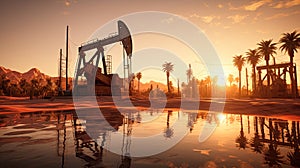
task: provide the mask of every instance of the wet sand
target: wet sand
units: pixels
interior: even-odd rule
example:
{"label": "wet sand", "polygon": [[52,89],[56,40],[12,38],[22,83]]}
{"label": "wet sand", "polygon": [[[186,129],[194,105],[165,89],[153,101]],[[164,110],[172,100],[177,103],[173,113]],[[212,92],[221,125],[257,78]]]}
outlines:
{"label": "wet sand", "polygon": [[[252,115],[267,116],[271,116],[289,119],[300,120],[300,99],[223,99],[200,99],[200,103],[192,99],[188,99],[184,100],[184,108],[181,107],[181,102],[182,102],[180,98],[171,98],[166,102],[160,101],[160,99],[151,100],[151,103],[148,99],[139,97],[131,97],[131,101],[125,99],[115,98],[122,103],[118,103],[118,107],[125,108],[129,106],[128,102],[132,103],[137,109],[142,110],[148,109],[151,105],[159,103],[159,105],[167,109],[179,110],[177,109],[186,110],[192,110],[188,108],[193,106],[199,104],[199,111],[208,111],[209,109],[213,112],[222,112],[222,108],[224,113],[243,114]],[[74,110],[74,105],[72,97],[65,98],[45,99],[40,99],[30,100],[27,98],[17,98],[5,97],[1,96],[0,99],[0,114],[9,113],[34,112],[43,111],[70,111]],[[116,107],[114,100],[110,97],[97,97],[99,107],[101,107],[108,109],[112,108],[115,109]],[[100,108],[96,105],[89,103],[84,96],[83,100],[76,104],[76,108]],[[213,109],[212,106],[218,107]]]}

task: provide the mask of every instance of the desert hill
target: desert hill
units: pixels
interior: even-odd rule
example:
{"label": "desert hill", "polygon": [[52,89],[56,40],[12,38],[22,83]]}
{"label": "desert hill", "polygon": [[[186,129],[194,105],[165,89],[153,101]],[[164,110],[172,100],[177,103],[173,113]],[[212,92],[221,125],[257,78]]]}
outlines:
{"label": "desert hill", "polygon": [[36,68],[33,68],[26,72],[22,73],[12,70],[9,69],[2,66],[0,66],[0,75],[6,75],[6,76],[10,81],[11,83],[18,84],[21,79],[25,79],[28,83],[29,82],[33,79],[41,80],[42,81],[46,81],[47,78],[50,78],[50,76],[46,75]]}

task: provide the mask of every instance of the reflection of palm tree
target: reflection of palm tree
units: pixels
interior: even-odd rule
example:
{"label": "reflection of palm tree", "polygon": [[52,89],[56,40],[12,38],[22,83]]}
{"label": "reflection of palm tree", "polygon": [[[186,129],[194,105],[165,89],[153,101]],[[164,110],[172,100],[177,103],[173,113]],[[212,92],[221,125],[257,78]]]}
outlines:
{"label": "reflection of palm tree", "polygon": [[[296,124],[296,122],[294,121],[292,121],[292,135],[291,137],[294,150],[294,152],[289,152],[288,155],[287,155],[290,161],[290,164],[293,166],[300,167],[300,158],[299,141],[299,137],[297,137]],[[299,122],[297,122],[297,126],[299,129]],[[298,133],[299,135],[299,131],[298,129]]]}
{"label": "reflection of palm tree", "polygon": [[291,165],[296,167],[300,167],[300,154],[299,147],[296,149],[294,149],[294,152],[289,152],[287,155],[287,156],[289,160]]}
{"label": "reflection of palm tree", "polygon": [[166,72],[167,80],[168,93],[170,93],[170,87],[169,80],[170,72],[172,72],[174,67],[174,65],[170,62],[166,62],[162,65],[163,67],[163,71]]}
{"label": "reflection of palm tree", "polygon": [[265,118],[263,117],[260,118],[260,123],[261,129],[262,139],[265,139],[264,124],[265,126]]}
{"label": "reflection of palm tree", "polygon": [[255,133],[254,139],[253,137],[251,140],[251,144],[250,144],[252,148],[253,146],[253,151],[257,153],[262,153],[263,148],[264,144],[262,143],[258,134],[259,133]]}
{"label": "reflection of palm tree", "polygon": [[251,144],[250,144],[252,148],[253,146],[253,151],[257,153],[262,153],[263,148],[264,144],[261,142],[258,132],[258,119],[256,116],[254,122],[255,130],[255,135],[253,139],[252,137]]}
{"label": "reflection of palm tree", "polygon": [[164,136],[167,138],[171,138],[173,136],[174,132],[174,130],[173,129],[169,127],[169,121],[171,114],[172,116],[172,111],[170,110],[168,111],[167,120],[167,127],[164,131]]}
{"label": "reflection of palm tree", "polygon": [[190,131],[191,133],[194,127],[194,125],[197,120],[197,114],[195,113],[188,113],[188,121],[187,125],[190,129]]}
{"label": "reflection of palm tree", "polygon": [[252,87],[254,94],[256,91],[256,73],[255,68],[258,63],[260,60],[260,55],[258,51],[256,50],[258,49],[251,50],[250,48],[248,52],[246,52],[248,64],[249,62],[252,66],[252,72],[253,70],[252,79],[252,86],[253,88]]}
{"label": "reflection of palm tree", "polygon": [[292,91],[294,95],[295,96],[296,96],[295,83],[293,71],[293,61],[294,53],[298,51],[296,50],[300,48],[300,33],[296,32],[298,31],[294,31],[291,33],[284,33],[282,37],[279,42],[283,44],[280,47],[281,51],[285,50],[286,53],[287,51],[290,58],[290,75],[291,81]]}
{"label": "reflection of palm tree", "polygon": [[245,58],[241,55],[237,56],[235,56],[233,60],[233,62],[234,66],[238,68],[239,74],[239,96],[241,96],[241,75],[242,67],[244,66],[245,62]]}
{"label": "reflection of palm tree", "polygon": [[273,140],[273,133],[274,131],[273,126],[272,119],[269,119],[269,129],[270,139],[270,143],[268,148],[264,153],[265,164],[267,164],[271,167],[276,165],[279,166],[280,166],[281,163],[283,163],[283,156],[280,155],[280,152],[278,148],[277,150],[277,146],[275,138]]}
{"label": "reflection of palm tree", "polygon": [[238,143],[238,147],[241,148],[245,149],[248,142],[248,141],[244,134],[243,127],[243,122],[242,115],[240,115],[240,121],[241,127],[240,134],[236,139],[236,143]]}
{"label": "reflection of palm tree", "polygon": [[138,112],[136,119],[136,120],[139,124],[142,120],[142,118],[140,112]]}
{"label": "reflection of palm tree", "polygon": [[277,145],[275,144],[271,141],[270,145],[269,143],[268,151],[267,149],[264,153],[265,164],[267,164],[271,167],[276,165],[279,166],[280,166],[281,163],[283,163],[283,156],[280,155],[280,152],[278,148],[277,150]]}

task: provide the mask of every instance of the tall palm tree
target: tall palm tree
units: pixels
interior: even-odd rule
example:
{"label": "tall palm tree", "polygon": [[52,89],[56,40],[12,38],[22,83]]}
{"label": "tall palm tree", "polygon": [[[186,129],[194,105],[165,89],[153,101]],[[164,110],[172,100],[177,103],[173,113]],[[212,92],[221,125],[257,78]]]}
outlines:
{"label": "tall palm tree", "polygon": [[193,74],[191,67],[191,64],[189,64],[189,68],[186,72],[187,78],[187,83],[189,84],[191,80],[191,78]]}
{"label": "tall palm tree", "polygon": [[241,75],[242,67],[244,66],[245,62],[245,58],[241,55],[237,56],[235,56],[233,60],[233,62],[234,66],[238,68],[239,74],[239,96],[241,96]]}
{"label": "tall palm tree", "polygon": [[248,53],[247,51],[246,53],[247,57],[246,58],[248,63],[252,65],[252,72],[253,70],[252,79],[252,85],[253,89],[252,87],[254,94],[256,91],[256,73],[255,68],[258,63],[259,63],[260,59],[261,58],[259,53],[257,49],[249,49]]}
{"label": "tall palm tree", "polygon": [[228,80],[231,88],[232,82],[234,81],[234,77],[231,73],[230,75],[229,73]]}
{"label": "tall palm tree", "polygon": [[295,97],[296,93],[296,90],[294,78],[293,69],[293,61],[294,53],[298,51],[296,50],[300,48],[300,33],[296,32],[298,31],[294,31],[291,33],[285,33],[284,32],[279,42],[283,44],[280,47],[281,51],[285,51],[285,54],[287,51],[290,58],[290,77],[291,81],[292,91]]}
{"label": "tall palm tree", "polygon": [[269,95],[270,81],[270,75],[269,64],[270,56],[273,56],[273,54],[276,54],[276,48],[277,50],[276,43],[272,43],[272,39],[271,39],[266,41],[262,40],[262,41],[256,45],[260,46],[258,48],[259,53],[264,56],[265,62],[266,60],[267,76],[268,93]]}
{"label": "tall palm tree", "polygon": [[210,97],[211,95],[211,85],[212,81],[210,76],[206,76],[208,77],[205,77],[204,82],[205,82],[206,92],[206,96]]}
{"label": "tall palm tree", "polygon": [[139,71],[136,75],[136,76],[138,80],[138,92],[140,92],[140,80],[142,77],[142,73],[140,72]]}
{"label": "tall palm tree", "polygon": [[129,94],[132,95],[134,88],[134,82],[133,82],[135,78],[136,77],[134,73],[131,73],[128,78],[129,82]]}
{"label": "tall palm tree", "polygon": [[167,81],[168,93],[170,93],[170,89],[169,80],[170,72],[172,72],[174,68],[174,65],[170,62],[166,62],[162,65],[163,69],[162,69],[165,73],[166,71]]}

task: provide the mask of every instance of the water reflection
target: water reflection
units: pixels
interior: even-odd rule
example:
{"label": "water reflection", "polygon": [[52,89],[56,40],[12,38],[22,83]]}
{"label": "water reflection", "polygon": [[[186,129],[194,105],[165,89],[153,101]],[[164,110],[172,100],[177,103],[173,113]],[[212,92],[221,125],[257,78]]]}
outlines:
{"label": "water reflection", "polygon": [[[183,165],[190,167],[204,167],[207,165],[212,165],[230,167],[241,167],[242,163],[255,167],[277,167],[300,166],[300,134],[299,121],[293,121],[266,117],[216,113],[208,113],[203,111],[195,112],[182,111],[182,114],[174,110],[169,110],[161,112],[157,110],[140,111],[123,114],[116,110],[111,110],[103,113],[108,122],[113,128],[105,126],[99,127],[95,131],[97,138],[93,139],[87,134],[87,130],[91,125],[85,121],[78,118],[74,112],[51,112],[4,114],[0,115],[0,152],[4,167],[16,167],[20,161],[26,166],[35,167],[47,166],[56,167],[117,167],[124,168],[128,167],[179,167]],[[184,118],[185,124],[183,129],[188,129],[189,133],[180,143],[171,149],[155,156],[142,158],[132,158],[130,152],[132,145],[131,138],[134,136],[148,136],[162,131],[166,141],[173,138],[179,130],[174,129],[173,124],[180,117]],[[115,132],[122,133],[123,137],[120,148],[122,155],[120,156],[108,151],[112,137]],[[201,132],[205,124],[213,125],[217,125],[217,129],[209,139],[203,143],[199,143],[196,138]],[[256,160],[248,159],[252,157]]]}
{"label": "water reflection", "polygon": [[245,149],[247,144],[248,144],[248,140],[244,134],[243,125],[243,119],[241,114],[240,116],[240,128],[241,126],[240,130],[240,134],[236,139],[236,143],[238,143],[238,147],[244,149]]}

